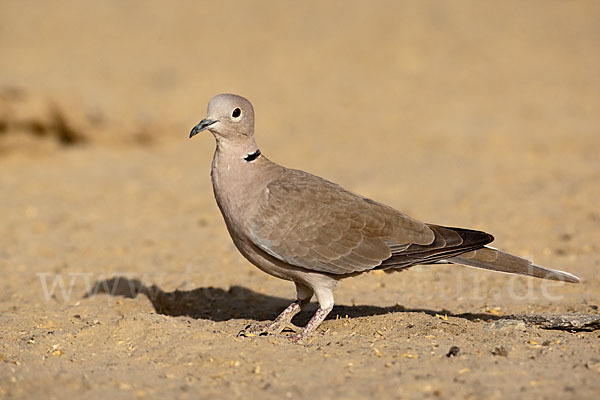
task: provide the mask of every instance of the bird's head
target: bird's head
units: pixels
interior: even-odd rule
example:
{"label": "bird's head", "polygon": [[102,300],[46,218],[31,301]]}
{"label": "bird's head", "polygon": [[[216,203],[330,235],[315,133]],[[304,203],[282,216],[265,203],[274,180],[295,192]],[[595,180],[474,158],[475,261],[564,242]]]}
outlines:
{"label": "bird's head", "polygon": [[205,130],[209,130],[219,142],[220,139],[231,140],[242,140],[246,137],[252,137],[254,126],[254,111],[251,103],[246,99],[240,96],[232,94],[219,94],[211,99],[208,106],[207,116],[190,131],[190,138]]}

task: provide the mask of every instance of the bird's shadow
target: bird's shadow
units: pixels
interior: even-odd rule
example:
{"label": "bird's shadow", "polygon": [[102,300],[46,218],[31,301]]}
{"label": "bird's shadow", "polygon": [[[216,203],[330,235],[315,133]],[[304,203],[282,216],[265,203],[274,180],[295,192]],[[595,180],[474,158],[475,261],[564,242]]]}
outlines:
{"label": "bird's shadow", "polygon": [[[113,278],[97,281],[92,289],[83,296],[87,298],[102,294],[134,298],[141,294],[148,298],[157,313],[170,316],[186,316],[196,319],[202,319],[214,321],[225,321],[233,319],[244,319],[260,321],[273,319],[294,300],[262,294],[241,286],[233,286],[228,290],[211,287],[203,287],[191,290],[177,290],[170,292],[166,292],[156,285],[147,286],[137,279],[118,276]],[[485,313],[470,313],[454,314],[446,310],[412,309],[397,305],[385,307],[365,305],[336,305],[326,319],[346,318],[354,318],[386,314],[396,312],[421,312],[432,316],[439,315],[444,315],[462,318],[472,321],[483,320],[487,321],[501,319],[497,316]],[[310,306],[294,318],[294,322],[300,325],[307,323],[317,306]]]}

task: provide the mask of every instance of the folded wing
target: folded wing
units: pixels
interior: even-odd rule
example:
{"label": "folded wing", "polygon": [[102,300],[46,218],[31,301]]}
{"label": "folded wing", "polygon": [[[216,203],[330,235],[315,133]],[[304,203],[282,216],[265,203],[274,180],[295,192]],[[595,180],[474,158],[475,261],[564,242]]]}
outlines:
{"label": "folded wing", "polygon": [[480,248],[493,240],[492,236],[483,232],[425,224],[385,205],[359,196],[323,179],[301,171],[287,170],[282,176],[268,184],[250,221],[250,236],[255,245],[272,256],[291,265],[310,270],[339,275],[349,274],[375,269],[392,269],[405,268],[416,264],[431,263]]}

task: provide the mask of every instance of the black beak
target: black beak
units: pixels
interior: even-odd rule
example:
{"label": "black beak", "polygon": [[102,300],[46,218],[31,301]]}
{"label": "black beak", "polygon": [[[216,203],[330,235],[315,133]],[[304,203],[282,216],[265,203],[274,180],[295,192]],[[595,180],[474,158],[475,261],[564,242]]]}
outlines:
{"label": "black beak", "polygon": [[218,121],[206,118],[202,120],[191,130],[189,137],[190,138],[191,138],[197,134],[207,129],[207,128]]}

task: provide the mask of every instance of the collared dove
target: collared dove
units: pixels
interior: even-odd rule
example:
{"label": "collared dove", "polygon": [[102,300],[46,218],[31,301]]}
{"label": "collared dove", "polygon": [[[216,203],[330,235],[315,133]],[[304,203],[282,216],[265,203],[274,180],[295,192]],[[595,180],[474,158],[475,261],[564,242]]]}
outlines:
{"label": "collared dove", "polygon": [[233,94],[219,94],[209,102],[207,117],[192,129],[189,138],[207,129],[214,135],[217,145],[212,164],[211,173],[214,195],[234,244],[246,259],[264,272],[295,283],[298,298],[272,322],[247,327],[241,334],[280,333],[315,294],[320,307],[301,332],[290,337],[295,342],[301,341],[318,327],[334,306],[333,292],[339,280],[373,270],[400,270],[419,264],[448,263],[576,283],[580,280],[572,274],[535,265],[529,261],[487,246],[494,238],[486,232],[423,223],[388,206],[351,192],[334,183],[303,171],[286,168],[271,161],[261,154],[254,139],[254,112],[252,104],[244,98]]}

